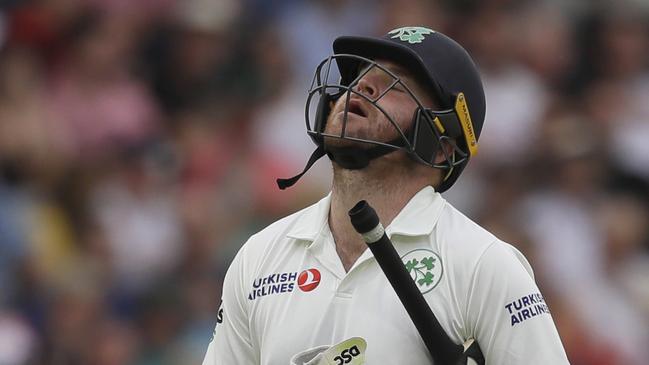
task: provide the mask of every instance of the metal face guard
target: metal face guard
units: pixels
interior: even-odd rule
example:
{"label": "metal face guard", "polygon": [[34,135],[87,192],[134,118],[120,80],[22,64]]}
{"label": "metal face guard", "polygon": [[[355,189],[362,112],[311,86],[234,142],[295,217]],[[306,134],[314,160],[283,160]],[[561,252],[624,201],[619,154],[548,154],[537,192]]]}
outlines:
{"label": "metal face guard", "polygon": [[[318,146],[322,146],[328,153],[330,158],[335,159],[335,154],[341,152],[325,146],[325,138],[341,139],[358,142],[369,146],[352,148],[352,153],[367,154],[360,160],[370,160],[395,150],[402,150],[417,161],[432,167],[449,170],[465,161],[468,155],[455,144],[454,140],[462,136],[462,125],[457,114],[457,107],[438,111],[426,108],[410,88],[393,72],[372,59],[350,54],[337,54],[324,59],[317,67],[308,94],[305,110],[305,119],[307,132]],[[365,104],[378,110],[384,115],[394,129],[396,137],[390,141],[377,141],[349,134],[347,129],[352,95],[363,100]],[[396,86],[408,93],[417,106],[413,118],[413,124],[406,130],[401,129],[392,115],[379,105],[380,100]],[[377,97],[371,98],[355,89],[361,79],[373,69],[384,73],[387,81],[386,85]],[[345,106],[340,133],[325,133],[327,119],[330,113],[330,105],[341,97],[345,97]],[[452,145],[455,151],[449,154],[445,152],[445,163],[434,163],[438,148],[442,143]],[[351,149],[345,148],[345,154],[349,155]],[[334,62],[338,67],[332,69]]]}

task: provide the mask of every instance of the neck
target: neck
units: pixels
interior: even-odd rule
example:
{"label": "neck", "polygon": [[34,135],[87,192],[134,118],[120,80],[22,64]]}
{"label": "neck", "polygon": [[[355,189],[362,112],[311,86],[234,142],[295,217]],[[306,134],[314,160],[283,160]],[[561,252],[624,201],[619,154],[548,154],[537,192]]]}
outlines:
{"label": "neck", "polygon": [[[360,170],[346,170],[334,165],[333,184],[329,217],[329,225],[336,244],[336,249],[347,272],[366,248],[366,244],[352,226],[347,212],[360,200],[366,200],[376,211],[383,225],[387,227],[414,195],[424,187],[430,183],[430,169],[425,167],[427,174],[417,174],[409,164],[397,164],[381,158],[372,161],[368,167]],[[420,168],[415,166],[415,170]]]}

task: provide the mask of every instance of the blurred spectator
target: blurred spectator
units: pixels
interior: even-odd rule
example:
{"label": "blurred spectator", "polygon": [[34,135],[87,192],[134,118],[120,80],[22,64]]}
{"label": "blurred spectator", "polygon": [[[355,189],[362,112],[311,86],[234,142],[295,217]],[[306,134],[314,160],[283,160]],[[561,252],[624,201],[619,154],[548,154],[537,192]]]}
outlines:
{"label": "blurred spectator", "polygon": [[4,265],[0,275],[0,285],[10,293],[15,289],[15,274],[30,256],[39,270],[46,274],[51,274],[66,266],[73,255],[71,228],[66,213],[52,197],[51,184],[55,184],[63,172],[65,160],[55,133],[48,133],[47,122],[50,116],[46,104],[47,96],[43,78],[44,70],[40,61],[29,49],[16,47],[4,49],[0,61],[0,166],[3,174],[0,180],[2,221],[0,225],[0,249]]}
{"label": "blurred spectator", "polygon": [[[611,95],[620,113],[611,115],[610,122],[612,156],[623,168],[633,173],[643,175],[645,179],[649,179],[649,150],[645,142],[649,136],[649,106],[646,101],[649,100],[649,72],[646,67],[649,62],[649,29],[648,22],[637,13],[626,13],[618,14],[614,13],[605,17],[600,33],[600,42],[598,46],[608,50],[599,61],[600,70],[603,79],[616,86],[618,93]],[[608,101],[609,105],[614,102]]]}
{"label": "blurred spectator", "polygon": [[[592,129],[584,119],[567,114],[559,114],[544,122],[539,153],[542,185],[537,194],[530,194],[523,202],[523,212],[520,222],[533,240],[537,271],[568,306],[579,309],[575,314],[596,343],[605,343],[617,359],[615,363],[641,360],[645,354],[642,344],[649,340],[645,318],[635,308],[625,295],[618,290],[607,271],[607,255],[604,226],[599,223],[593,213],[606,199],[601,188],[604,184],[607,168],[603,152],[596,147],[602,143],[596,130]],[[602,312],[608,313],[605,319],[601,317]]]}
{"label": "blurred spectator", "polygon": [[517,46],[521,62],[537,75],[549,87],[565,90],[573,80],[574,76],[572,73],[577,61],[576,46],[574,39],[575,35],[569,24],[577,19],[571,18],[558,7],[545,5],[541,4],[535,4],[522,8],[515,22],[517,31]]}
{"label": "blurred spectator", "polygon": [[[304,122],[305,107],[307,95],[307,88],[296,86],[299,77],[293,70],[294,60],[289,57],[286,40],[272,28],[254,41],[253,51],[257,66],[261,73],[260,77],[264,91],[253,116],[254,127],[251,131],[254,149],[260,151],[259,155],[269,160],[274,160],[279,167],[276,172],[278,176],[291,176],[301,171],[308,158],[315,148],[315,144],[307,137]],[[295,187],[299,189],[309,185],[324,192],[329,188],[330,166],[321,161],[315,165],[310,174],[304,177],[310,182]],[[277,191],[269,191],[268,193],[276,195]],[[315,64],[312,71],[311,79],[315,70]]]}
{"label": "blurred spectator", "polygon": [[139,143],[151,137],[156,130],[159,120],[158,111],[144,84],[129,75],[137,39],[136,29],[130,18],[118,16],[108,16],[97,13],[90,13],[79,20],[73,36],[70,40],[70,53],[53,77],[50,102],[54,114],[51,118],[49,127],[62,135],[71,154],[79,159],[87,159],[113,153],[110,149],[116,146]]}
{"label": "blurred spectator", "polygon": [[[641,198],[631,193],[617,193],[606,198],[598,209],[595,216],[599,226],[603,228],[603,233],[606,243],[606,267],[614,286],[621,288],[622,296],[626,296],[633,307],[644,315],[644,325],[645,329],[649,328],[649,285],[636,285],[649,276],[649,256],[645,249],[649,241],[649,226],[645,223],[649,222],[649,207]],[[649,333],[645,333],[645,339],[649,337]]]}
{"label": "blurred spectator", "polygon": [[158,173],[155,159],[144,148],[136,147],[124,151],[121,159],[116,161],[111,175],[96,185],[90,193],[90,210],[106,240],[117,283],[124,289],[140,291],[154,284],[177,265],[181,250],[182,234],[173,187],[169,185],[165,175]]}
{"label": "blurred spectator", "polygon": [[562,111],[559,115],[553,115],[543,122],[543,132],[538,141],[538,163],[531,166],[539,185],[536,191],[523,197],[519,204],[523,213],[519,215],[522,226],[532,238],[535,244],[536,270],[542,272],[562,295],[570,295],[575,287],[597,280],[603,275],[603,243],[596,225],[591,214],[599,197],[598,185],[604,180],[602,175],[606,167],[601,161],[594,132],[582,118]]}
{"label": "blurred spectator", "polygon": [[147,62],[156,93],[164,108],[171,113],[181,112],[186,108],[213,106],[225,108],[242,97],[244,91],[251,92],[245,89],[247,73],[246,65],[247,59],[241,56],[240,42],[246,34],[241,32],[238,24],[239,4],[233,0],[214,2],[193,0],[178,2],[172,23],[158,25],[149,37]]}
{"label": "blurred spectator", "polygon": [[288,53],[288,59],[292,60],[292,69],[297,86],[303,89],[307,88],[312,78],[314,67],[332,52],[331,46],[334,39],[341,34],[369,34],[384,33],[386,29],[378,29],[378,8],[376,2],[364,0],[317,0],[310,2],[300,2],[294,6],[287,8],[285,12],[278,17],[277,23],[282,39],[286,42]]}
{"label": "blurred spectator", "polygon": [[481,142],[480,154],[476,160],[483,164],[509,164],[526,154],[531,141],[537,132],[538,123],[548,105],[548,91],[539,77],[517,61],[516,24],[512,15],[500,10],[495,10],[481,13],[468,22],[469,32],[467,36],[475,54],[482,76],[486,94],[487,112]]}

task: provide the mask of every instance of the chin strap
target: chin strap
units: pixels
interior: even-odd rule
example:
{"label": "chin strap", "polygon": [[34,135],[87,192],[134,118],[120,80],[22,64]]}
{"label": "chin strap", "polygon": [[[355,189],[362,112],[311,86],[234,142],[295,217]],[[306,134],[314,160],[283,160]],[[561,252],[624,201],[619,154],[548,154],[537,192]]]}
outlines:
{"label": "chin strap", "polygon": [[[354,170],[362,169],[368,166],[371,160],[372,160],[387,154],[396,150],[396,148],[387,146],[377,146],[367,149],[355,147],[333,147],[327,148],[326,153],[329,158],[340,166],[345,169]],[[389,143],[393,143],[396,141],[392,141]]]}
{"label": "chin strap", "polygon": [[[334,162],[343,168],[351,170],[358,170],[367,167],[372,160],[387,154],[396,150],[397,147],[384,146],[382,145],[366,149],[355,147],[329,147],[325,149],[324,145],[319,145],[310,157],[303,171],[297,175],[290,178],[276,180],[279,189],[283,190],[294,185],[320,158],[326,155]],[[397,138],[387,143],[396,146],[403,145],[403,139]]]}
{"label": "chin strap", "polygon": [[279,189],[283,190],[294,185],[312,166],[313,164],[326,154],[326,153],[321,144],[314,151],[310,157],[305,167],[302,172],[297,175],[290,178],[281,179],[281,178],[276,180]]}

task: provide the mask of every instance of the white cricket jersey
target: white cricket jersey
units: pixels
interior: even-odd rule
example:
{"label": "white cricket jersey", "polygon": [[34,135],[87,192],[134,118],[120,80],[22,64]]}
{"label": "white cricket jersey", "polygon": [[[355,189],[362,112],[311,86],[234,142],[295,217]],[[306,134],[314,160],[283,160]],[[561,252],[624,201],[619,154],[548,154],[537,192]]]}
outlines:
{"label": "white cricket jersey", "polygon": [[[317,346],[337,344],[353,337],[364,339],[366,364],[432,364],[432,360],[416,329],[370,251],[366,250],[349,271],[345,272],[335,247],[328,223],[330,195],[315,204],[276,222],[250,238],[234,259],[226,275],[214,336],[202,365],[288,365],[294,355]],[[398,253],[448,336],[459,345],[471,337],[477,340],[488,364],[498,365],[543,364],[563,365],[568,361],[548,308],[534,280],[530,265],[518,250],[498,239],[459,212],[429,186],[416,194],[386,229]],[[342,365],[346,359],[338,358]]]}

